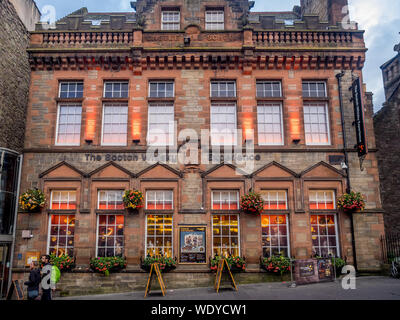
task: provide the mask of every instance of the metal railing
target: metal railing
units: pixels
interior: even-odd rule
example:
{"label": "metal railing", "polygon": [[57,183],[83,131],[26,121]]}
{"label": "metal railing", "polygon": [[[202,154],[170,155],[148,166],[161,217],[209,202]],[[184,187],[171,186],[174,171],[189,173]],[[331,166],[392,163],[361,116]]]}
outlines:
{"label": "metal railing", "polygon": [[388,234],[385,236],[381,236],[382,259],[383,263],[390,264],[394,261],[400,263],[400,234]]}

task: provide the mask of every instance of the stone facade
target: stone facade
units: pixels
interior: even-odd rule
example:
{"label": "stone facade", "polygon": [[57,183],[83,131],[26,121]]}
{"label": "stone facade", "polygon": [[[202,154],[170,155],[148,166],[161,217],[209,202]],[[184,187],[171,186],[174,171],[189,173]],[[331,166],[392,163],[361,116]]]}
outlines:
{"label": "stone facade", "polygon": [[[49,200],[54,190],[75,190],[77,209],[64,211],[52,210],[49,204],[41,213],[29,215],[20,212],[18,219],[16,257],[28,251],[48,252],[50,216],[61,214],[75,215],[74,250],[77,264],[84,269],[88,267],[89,259],[97,254],[97,221],[105,212],[98,209],[98,190],[137,189],[145,193],[152,190],[173,190],[173,207],[166,210],[153,210],[147,206],[134,215],[119,209],[107,212],[124,216],[124,250],[130,271],[137,269],[140,259],[146,256],[147,218],[155,214],[168,214],[173,216],[172,243],[174,257],[180,257],[180,226],[206,226],[206,264],[218,245],[214,238],[213,218],[218,215],[238,217],[239,254],[246,257],[250,272],[260,273],[259,260],[263,253],[262,218],[233,209],[217,210],[212,203],[212,193],[221,190],[233,190],[242,196],[252,189],[256,191],[283,190],[287,196],[287,209],[265,211],[264,215],[274,215],[288,220],[288,254],[296,258],[307,258],[314,254],[310,218],[316,214],[334,216],[338,254],[353,263],[351,216],[335,209],[313,210],[310,203],[310,193],[316,189],[334,191],[336,197],[346,191],[346,175],[341,166],[344,150],[337,76],[343,69],[342,88],[348,88],[355,77],[361,77],[365,56],[363,31],[342,29],[312,16],[299,16],[296,10],[294,26],[285,26],[278,12],[273,20],[264,19],[269,13],[250,12],[251,1],[146,1],[133,3],[137,14],[110,15],[90,13],[84,8],[58,22],[56,30],[47,31],[40,28],[33,33],[30,47],[32,76],[25,145],[22,190],[34,187],[42,189]],[[372,98],[363,88],[369,151],[361,169],[355,148],[354,113],[348,90],[343,90],[344,113],[352,188],[363,193],[367,201],[366,214],[354,214],[357,260],[360,271],[376,271],[380,269],[379,235],[384,234],[372,116]],[[237,105],[237,127],[244,133],[237,139],[243,143],[254,141],[254,166],[243,165],[238,157],[231,164],[225,154],[210,161],[209,152],[202,153],[201,147],[209,143],[209,138],[201,139],[201,131],[211,128],[210,103],[228,101]],[[173,103],[177,134],[186,129],[192,129],[178,136],[178,155],[189,153],[196,156],[189,162],[175,162],[174,145],[165,152],[160,146],[151,159],[147,144],[149,104],[159,101]],[[127,142],[125,146],[114,147],[102,145],[103,104],[111,102],[126,103],[128,107]],[[262,103],[279,103],[282,108],[283,146],[265,146],[258,142],[257,106]],[[328,105],[329,144],[314,146],[306,145],[303,104],[318,102]],[[74,103],[82,106],[81,135],[77,146],[57,146],[58,104]],[[237,95],[228,99],[210,99],[210,81],[218,80],[235,81]],[[205,30],[204,15],[208,7],[225,12],[225,31]],[[256,82],[272,80],[282,83],[282,97],[260,99],[256,92]],[[174,81],[174,96],[168,99],[149,97],[149,81]],[[128,98],[104,99],[104,81],[128,81]],[[161,11],[177,9],[181,12],[180,30],[171,32],[161,31]],[[83,81],[83,98],[64,99],[59,96],[59,86],[62,81]],[[319,80],[325,83],[327,94],[324,98],[307,98],[303,96],[303,81]],[[179,265],[175,273],[199,270],[205,273],[207,265]],[[32,229],[33,237],[30,241],[21,241],[22,230]],[[103,20],[99,25],[91,25],[84,21],[98,16]],[[16,272],[25,265],[23,258],[14,260]],[[270,25],[272,29],[260,30],[260,25]],[[166,153],[171,158],[163,159]]]}
{"label": "stone facade", "polygon": [[[385,217],[385,225],[387,232],[400,233],[399,187],[400,189],[400,170],[398,165],[400,160],[400,153],[393,145],[400,135],[400,53],[381,67],[383,75],[385,91],[387,101],[384,103],[383,107],[374,117],[374,122],[377,146],[379,150],[378,156],[383,206],[386,212]],[[400,52],[400,45],[396,45],[395,51]]]}

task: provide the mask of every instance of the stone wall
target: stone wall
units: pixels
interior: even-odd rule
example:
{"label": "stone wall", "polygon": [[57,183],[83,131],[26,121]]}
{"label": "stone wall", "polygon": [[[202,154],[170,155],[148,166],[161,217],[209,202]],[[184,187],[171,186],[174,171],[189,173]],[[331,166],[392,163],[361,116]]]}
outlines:
{"label": "stone wall", "polygon": [[302,0],[301,3],[302,14],[317,14],[320,18],[321,21],[328,22],[332,25],[336,25],[336,24],[341,22],[345,15],[343,13],[343,7],[348,5],[348,0]]}
{"label": "stone wall", "polygon": [[29,34],[20,19],[12,4],[7,0],[2,0],[0,3],[0,104],[0,147],[4,147],[10,149],[21,152],[23,147],[25,124],[25,117],[28,98],[30,75],[30,67],[28,61],[28,56],[26,49],[29,43]]}

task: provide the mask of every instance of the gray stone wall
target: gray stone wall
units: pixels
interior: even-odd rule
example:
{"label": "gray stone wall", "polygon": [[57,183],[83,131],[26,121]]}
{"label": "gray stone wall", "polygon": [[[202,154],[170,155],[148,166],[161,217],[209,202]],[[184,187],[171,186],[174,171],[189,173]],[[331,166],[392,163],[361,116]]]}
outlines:
{"label": "gray stone wall", "polygon": [[29,35],[24,25],[19,18],[12,4],[7,0],[1,0],[0,5],[0,108],[0,146],[21,152],[23,148],[24,133],[25,127],[25,114],[28,101],[28,97],[30,78],[30,69],[26,49],[29,43]]}

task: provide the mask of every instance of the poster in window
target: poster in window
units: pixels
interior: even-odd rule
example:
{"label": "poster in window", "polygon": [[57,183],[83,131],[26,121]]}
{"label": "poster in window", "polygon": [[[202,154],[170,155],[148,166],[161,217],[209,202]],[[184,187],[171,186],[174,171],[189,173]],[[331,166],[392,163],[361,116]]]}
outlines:
{"label": "poster in window", "polygon": [[319,280],[320,282],[329,281],[333,281],[334,279],[334,274],[333,265],[331,259],[318,259],[318,268]]}
{"label": "poster in window", "polygon": [[206,264],[206,227],[190,226],[186,226],[184,227],[180,227],[180,263],[195,263]]}

